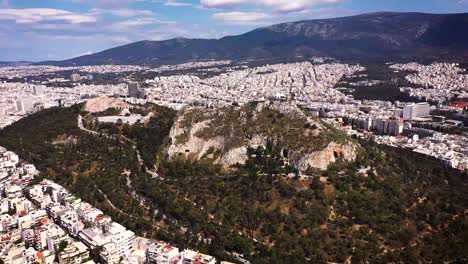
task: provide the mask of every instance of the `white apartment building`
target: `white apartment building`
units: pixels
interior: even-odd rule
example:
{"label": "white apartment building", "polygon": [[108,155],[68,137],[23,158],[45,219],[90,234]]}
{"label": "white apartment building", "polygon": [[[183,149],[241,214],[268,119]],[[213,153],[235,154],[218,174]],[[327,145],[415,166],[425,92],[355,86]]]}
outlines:
{"label": "white apartment building", "polygon": [[216,264],[216,259],[212,256],[200,253],[192,250],[187,249],[183,251],[180,253],[182,264],[196,264],[200,263],[205,264]]}
{"label": "white apartment building", "polygon": [[148,263],[155,264],[169,264],[173,262],[174,260],[178,260],[179,254],[179,249],[168,244],[163,242],[152,244],[149,246],[146,252],[146,258]]}
{"label": "white apartment building", "polygon": [[429,116],[430,110],[430,105],[427,103],[420,103],[416,104],[410,104],[405,106],[403,110],[403,118],[409,120],[422,117],[426,117]]}
{"label": "white apartment building", "polygon": [[117,264],[120,262],[121,256],[122,255],[119,255],[117,247],[115,243],[108,243],[104,245],[100,254],[100,260],[105,264]]}

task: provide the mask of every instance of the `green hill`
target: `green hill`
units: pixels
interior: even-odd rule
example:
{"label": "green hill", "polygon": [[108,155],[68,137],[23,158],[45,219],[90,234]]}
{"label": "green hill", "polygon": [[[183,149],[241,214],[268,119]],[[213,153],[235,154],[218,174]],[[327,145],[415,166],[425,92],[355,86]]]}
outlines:
{"label": "green hill", "polygon": [[[219,258],[234,261],[232,255],[235,251],[255,263],[318,263],[350,261],[354,263],[463,263],[467,261],[467,175],[459,172],[445,169],[439,162],[409,151],[376,145],[371,142],[350,140],[317,120],[313,123],[303,122],[308,116],[282,113],[272,106],[256,108],[257,120],[252,116],[243,117],[244,113],[254,113],[252,109],[235,107],[203,112],[187,109],[177,114],[169,109],[147,106],[146,110],[160,112],[149,124],[140,124],[135,127],[95,126],[102,134],[92,135],[77,129],[76,120],[82,108],[78,106],[48,109],[25,118],[0,131],[0,145],[19,153],[22,157],[37,165],[43,177],[48,177],[65,185],[82,198],[94,204],[139,234],[168,241],[182,248],[189,247],[214,255]],[[210,125],[196,133],[203,140],[219,137],[224,137],[224,146],[238,147],[238,141],[255,131],[270,138],[263,147],[252,148],[246,145],[247,158],[243,164],[234,164],[236,169],[225,171],[216,160],[216,149],[205,152],[200,159],[171,158],[164,155],[176,138],[171,140],[175,126],[179,125],[180,131],[192,131],[194,125],[207,120]],[[284,164],[284,147],[294,148],[300,145],[318,151],[332,141],[359,144],[354,160],[345,161],[338,159],[324,170],[307,170],[308,178],[281,176],[298,172],[293,164]],[[117,139],[124,135],[136,144],[139,152],[157,152],[158,178],[144,171],[156,160],[156,153],[140,166],[131,143]],[[149,209],[142,206],[131,194],[124,171],[129,170],[135,191],[152,203]],[[316,129],[322,130],[322,137],[311,131]],[[246,127],[242,120],[249,120],[250,127]],[[107,137],[105,133],[111,133],[121,136]],[[178,138],[183,145],[186,138]]]}
{"label": "green hill", "polygon": [[278,158],[295,167],[302,173],[310,169],[323,169],[339,160],[350,161],[354,160],[359,147],[355,142],[341,132],[324,123],[319,119],[308,116],[307,111],[301,109],[294,103],[271,101],[266,102],[252,103],[241,106],[229,106],[212,109],[208,109],[201,107],[189,107],[180,111],[170,134],[170,145],[168,151],[169,157],[174,158],[182,156],[198,160],[209,157],[226,169],[236,164],[244,164],[248,159],[247,153],[249,148],[265,148],[269,143],[278,154]]}

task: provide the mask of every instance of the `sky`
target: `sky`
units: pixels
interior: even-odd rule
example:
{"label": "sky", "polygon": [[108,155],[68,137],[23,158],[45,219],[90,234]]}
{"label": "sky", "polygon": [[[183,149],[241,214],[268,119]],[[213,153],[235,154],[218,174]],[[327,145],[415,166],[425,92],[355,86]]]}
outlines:
{"label": "sky", "polygon": [[255,28],[278,23],[308,19],[316,19],[346,16],[364,13],[382,11],[441,13],[459,13],[468,12],[468,0],[0,0],[0,61],[28,61],[61,60],[97,52],[110,48],[142,40],[163,40],[177,37],[194,38],[220,38],[224,36],[242,34]]}

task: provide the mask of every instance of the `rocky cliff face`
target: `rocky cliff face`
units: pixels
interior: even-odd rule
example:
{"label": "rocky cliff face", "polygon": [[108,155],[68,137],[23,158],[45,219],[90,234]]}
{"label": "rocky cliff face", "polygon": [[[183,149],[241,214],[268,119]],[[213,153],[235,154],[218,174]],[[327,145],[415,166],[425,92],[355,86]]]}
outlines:
{"label": "rocky cliff face", "polygon": [[169,157],[172,158],[182,155],[187,158],[191,158],[200,159],[212,149],[219,150],[223,148],[224,143],[224,139],[220,137],[216,137],[208,140],[198,137],[197,133],[203,129],[208,126],[209,120],[198,123],[193,124],[189,127],[183,126],[181,122],[185,119],[183,115],[178,118],[169,135],[172,143],[169,147],[168,152]]}
{"label": "rocky cliff face", "polygon": [[328,166],[336,162],[340,159],[347,162],[353,161],[356,159],[357,145],[351,142],[344,144],[339,144],[332,142],[324,149],[319,151],[315,151],[307,153],[292,151],[290,154],[290,162],[295,165],[296,168],[301,171],[304,171],[310,168],[322,170],[326,170]]}
{"label": "rocky cliff face", "polygon": [[244,164],[248,158],[247,151],[249,147],[255,149],[261,146],[266,146],[269,141],[282,153],[287,149],[289,162],[300,171],[305,171],[310,168],[324,170],[330,165],[339,160],[348,161],[355,161],[358,145],[339,132],[328,127],[319,120],[307,116],[304,111],[293,104],[274,102],[269,102],[237,107],[227,107],[216,109],[209,109],[193,107],[187,108],[181,111],[170,133],[170,145],[168,149],[168,156],[172,159],[180,157],[199,160],[206,158],[210,158],[227,170],[234,164]]}
{"label": "rocky cliff face", "polygon": [[256,146],[266,144],[266,140],[259,136],[254,137],[246,146],[235,147],[230,149],[226,146],[227,140],[221,136],[217,136],[209,139],[200,137],[199,134],[204,128],[209,128],[211,120],[205,120],[198,123],[192,123],[190,126],[184,125],[185,117],[182,113],[177,120],[170,133],[171,144],[168,149],[169,158],[173,158],[182,157],[190,159],[201,159],[205,157],[216,158],[215,162],[220,164],[226,169],[235,164],[244,164],[247,159],[247,147],[256,145]]}

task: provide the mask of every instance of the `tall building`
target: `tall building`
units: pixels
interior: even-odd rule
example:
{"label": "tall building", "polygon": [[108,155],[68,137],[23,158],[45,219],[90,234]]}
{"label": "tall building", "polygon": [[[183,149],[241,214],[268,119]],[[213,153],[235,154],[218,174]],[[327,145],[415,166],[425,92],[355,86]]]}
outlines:
{"label": "tall building", "polygon": [[385,134],[387,130],[388,124],[385,119],[378,118],[380,119],[375,119],[373,122],[373,130],[377,132],[379,134]]}
{"label": "tall building", "polygon": [[18,100],[14,103],[16,104],[16,108],[17,112],[21,112],[22,114],[23,110],[23,104],[22,100]]}
{"label": "tall building", "polygon": [[72,82],[76,82],[80,80],[81,76],[79,74],[73,73],[75,74],[71,74],[70,79]]}
{"label": "tall building", "polygon": [[372,125],[373,130],[378,134],[383,135],[391,135],[395,136],[400,135],[403,131],[403,124],[401,120],[397,119],[388,119],[378,118],[380,119],[375,119]]}
{"label": "tall building", "polygon": [[387,134],[395,136],[400,135],[403,131],[403,123],[399,120],[390,120],[388,124],[387,130],[386,133]]}
{"label": "tall building", "polygon": [[17,112],[23,113],[27,113],[31,112],[34,108],[35,101],[36,101],[34,97],[26,97],[22,99],[16,101],[16,106]]}
{"label": "tall building", "polygon": [[40,86],[36,85],[34,86],[33,87],[33,92],[35,96],[44,94],[44,91],[43,86]]}
{"label": "tall building", "polygon": [[145,90],[144,89],[140,89],[139,92],[139,98],[140,98],[144,99],[146,96]]}
{"label": "tall building", "polygon": [[405,106],[403,110],[403,118],[411,120],[412,119],[429,116],[430,112],[430,105],[426,102],[423,103],[411,104]]}
{"label": "tall building", "polygon": [[128,93],[129,97],[140,98],[141,96],[141,92],[139,88],[139,84],[136,82],[130,82],[132,83],[128,83],[127,88],[128,86]]}

